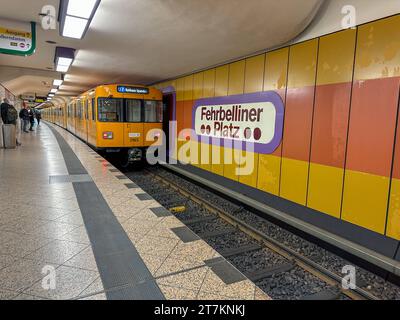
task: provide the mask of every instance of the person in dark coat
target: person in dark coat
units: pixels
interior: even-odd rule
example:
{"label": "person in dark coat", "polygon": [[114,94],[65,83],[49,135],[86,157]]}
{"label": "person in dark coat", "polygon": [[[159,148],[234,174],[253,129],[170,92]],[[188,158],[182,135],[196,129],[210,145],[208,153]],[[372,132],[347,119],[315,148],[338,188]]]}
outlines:
{"label": "person in dark coat", "polygon": [[35,109],[35,113],[38,127],[40,125],[41,117],[41,113],[40,111]]}
{"label": "person in dark coat", "polygon": [[22,128],[23,132],[28,133],[30,132],[27,130],[27,126],[28,126],[30,120],[29,116],[29,112],[27,108],[25,103],[24,103],[22,108],[19,114],[20,119],[21,117],[22,123]]}
{"label": "person in dark coat", "polygon": [[[8,104],[7,110],[4,113],[5,118],[3,120],[4,124],[14,125],[16,127],[17,125],[18,113],[14,106]],[[20,144],[17,138],[16,140],[16,144],[17,146],[21,146],[21,142]]]}
{"label": "person in dark coat", "polygon": [[6,116],[9,105],[9,102],[7,98],[5,98],[4,97],[3,102],[0,106],[1,120],[2,118],[3,123],[6,123]]}
{"label": "person in dark coat", "polygon": [[34,118],[35,119],[34,111],[29,107],[28,108],[29,116],[30,126],[29,131],[34,131],[33,128],[35,122]]}

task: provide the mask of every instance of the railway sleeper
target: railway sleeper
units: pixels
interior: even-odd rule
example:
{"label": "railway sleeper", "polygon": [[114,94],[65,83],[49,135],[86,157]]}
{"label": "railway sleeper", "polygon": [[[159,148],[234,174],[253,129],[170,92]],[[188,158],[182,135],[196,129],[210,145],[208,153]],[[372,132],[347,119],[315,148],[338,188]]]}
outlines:
{"label": "railway sleeper", "polygon": [[217,217],[215,216],[210,216],[206,217],[196,218],[192,219],[183,221],[182,222],[187,225],[192,225],[204,222],[212,221],[217,219]]}
{"label": "railway sleeper", "polygon": [[337,287],[331,287],[310,295],[303,296],[299,299],[302,300],[337,300],[340,296],[341,292],[340,291]]}
{"label": "railway sleeper", "polygon": [[245,273],[245,274],[251,281],[255,282],[261,280],[265,278],[271,277],[277,274],[287,272],[291,270],[295,267],[295,264],[291,263],[283,263],[283,264],[275,266],[261,270],[250,272]]}
{"label": "railway sleeper", "polygon": [[262,249],[262,248],[263,247],[258,244],[249,244],[251,245],[246,245],[239,247],[227,249],[220,251],[220,254],[225,257],[229,257],[242,254],[251,252],[256,251]]}
{"label": "railway sleeper", "polygon": [[230,229],[219,230],[215,231],[207,232],[200,234],[199,236],[204,239],[216,237],[223,236],[229,234],[231,234],[237,231],[238,230],[234,228],[230,228]]}

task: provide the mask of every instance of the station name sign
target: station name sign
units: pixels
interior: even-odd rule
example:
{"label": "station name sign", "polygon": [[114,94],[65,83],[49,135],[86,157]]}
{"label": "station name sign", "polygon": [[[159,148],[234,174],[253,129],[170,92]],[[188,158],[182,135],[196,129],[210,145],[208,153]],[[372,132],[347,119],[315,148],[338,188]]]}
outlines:
{"label": "station name sign", "polygon": [[[198,138],[203,142],[207,137],[215,139],[208,139],[209,143],[215,143],[215,141],[222,140],[240,141],[246,143],[253,144],[255,152],[266,154],[272,153],[279,145],[282,137],[283,121],[283,113],[284,109],[282,100],[278,94],[272,91],[266,92],[196,100],[193,112],[193,127]],[[237,144],[242,148],[242,144]]]}
{"label": "station name sign", "polygon": [[16,21],[5,19],[0,19],[0,53],[15,55],[26,56],[33,54],[36,48],[36,24],[33,22],[29,23]]}
{"label": "station name sign", "polygon": [[149,90],[150,89],[141,87],[125,86],[117,86],[117,92],[122,93],[139,94],[149,94]]}

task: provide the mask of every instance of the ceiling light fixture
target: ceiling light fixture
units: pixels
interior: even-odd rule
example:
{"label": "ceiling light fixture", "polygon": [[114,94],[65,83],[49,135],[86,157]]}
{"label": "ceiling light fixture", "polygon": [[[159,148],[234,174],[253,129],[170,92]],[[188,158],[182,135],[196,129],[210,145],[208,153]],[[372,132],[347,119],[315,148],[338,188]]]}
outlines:
{"label": "ceiling light fixture", "polygon": [[56,47],[55,57],[54,62],[56,66],[56,71],[59,72],[66,73],[69,69],[74,59],[75,55],[75,49],[63,47]]}
{"label": "ceiling light fixture", "polygon": [[53,82],[53,86],[56,87],[57,87],[61,86],[64,80],[64,74],[62,74],[61,77],[61,79],[54,79]]}
{"label": "ceiling light fixture", "polygon": [[55,94],[58,90],[59,89],[54,88],[50,90],[50,92]]}
{"label": "ceiling light fixture", "polygon": [[82,39],[85,35],[88,29],[101,0],[61,0],[60,7],[59,15],[60,29],[60,35],[66,37],[78,39]]}
{"label": "ceiling light fixture", "polygon": [[53,82],[53,86],[57,86],[57,87],[61,85],[63,82],[63,80],[55,79]]}

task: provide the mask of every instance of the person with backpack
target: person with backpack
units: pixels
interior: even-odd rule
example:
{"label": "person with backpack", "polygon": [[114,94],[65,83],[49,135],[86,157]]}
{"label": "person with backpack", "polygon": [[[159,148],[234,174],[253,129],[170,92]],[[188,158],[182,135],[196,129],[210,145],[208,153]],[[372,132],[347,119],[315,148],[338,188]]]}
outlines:
{"label": "person with backpack", "polygon": [[8,109],[9,103],[8,99],[4,97],[3,102],[0,106],[1,120],[2,118],[3,123],[6,123],[6,114]]}
{"label": "person with backpack", "polygon": [[37,126],[41,125],[40,124],[41,117],[41,113],[40,111],[35,109],[36,118],[37,122]]}
{"label": "person with backpack", "polygon": [[[4,114],[5,118],[5,122],[3,118],[4,125],[5,124],[10,124],[16,126],[17,125],[18,113],[14,106],[13,106],[9,104],[8,105],[7,109]],[[17,146],[21,146],[21,142],[20,144],[17,138],[16,140],[16,144]]]}

